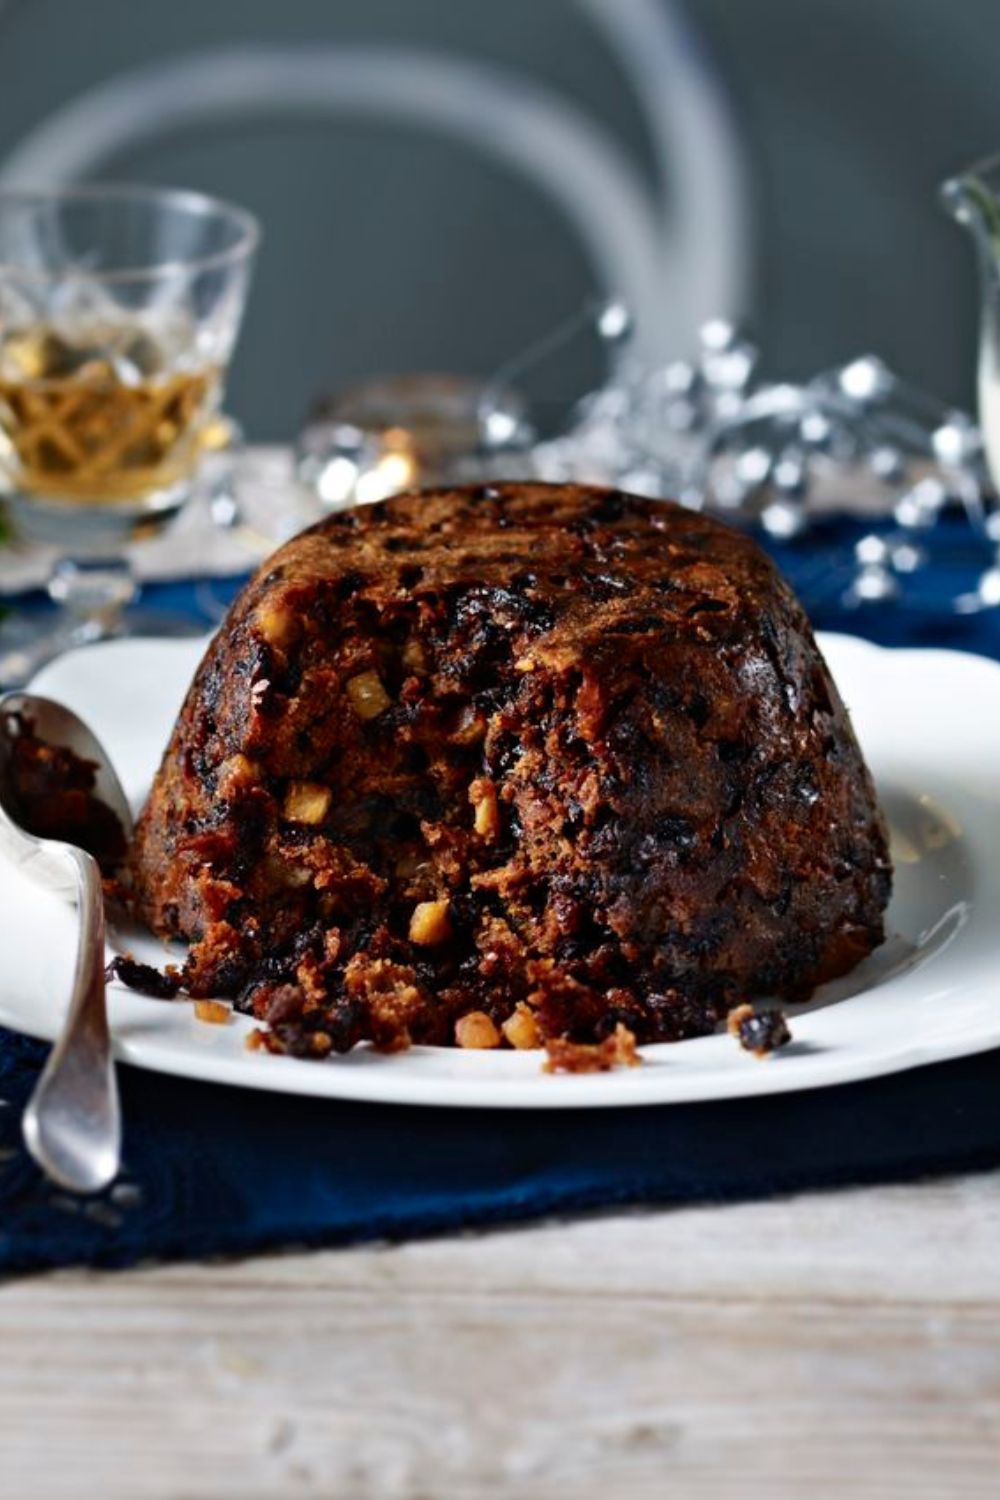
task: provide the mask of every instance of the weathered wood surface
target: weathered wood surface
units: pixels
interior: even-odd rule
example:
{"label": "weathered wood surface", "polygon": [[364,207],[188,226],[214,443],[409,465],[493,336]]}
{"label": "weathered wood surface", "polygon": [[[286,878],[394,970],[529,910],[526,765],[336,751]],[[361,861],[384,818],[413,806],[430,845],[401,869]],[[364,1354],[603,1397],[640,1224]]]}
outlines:
{"label": "weathered wood surface", "polygon": [[64,1273],[14,1281],[0,1288],[0,1497],[15,1500],[281,1500],[320,1496],[346,1500],[642,1500],[672,1496],[726,1500],[822,1500],[836,1496],[947,1500],[1000,1494],[1000,1174],[934,1184],[807,1196],[760,1204],[624,1215],[424,1243],[105,1274]]}

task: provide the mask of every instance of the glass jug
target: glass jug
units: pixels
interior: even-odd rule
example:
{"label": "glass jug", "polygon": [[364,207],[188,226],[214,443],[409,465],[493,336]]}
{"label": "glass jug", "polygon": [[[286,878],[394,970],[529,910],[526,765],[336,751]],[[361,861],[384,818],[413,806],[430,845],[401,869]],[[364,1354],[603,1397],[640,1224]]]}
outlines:
{"label": "glass jug", "polygon": [[978,368],[978,397],[979,419],[990,472],[994,485],[1000,490],[1000,155],[978,163],[942,184],[941,199],[955,219],[970,230],[977,246],[980,275],[980,322]]}

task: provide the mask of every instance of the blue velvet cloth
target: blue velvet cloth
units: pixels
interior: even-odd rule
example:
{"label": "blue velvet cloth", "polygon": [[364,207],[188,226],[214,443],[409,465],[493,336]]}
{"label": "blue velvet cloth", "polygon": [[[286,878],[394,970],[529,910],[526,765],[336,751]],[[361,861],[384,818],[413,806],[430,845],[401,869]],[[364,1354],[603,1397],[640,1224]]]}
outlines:
{"label": "blue velvet cloth", "polygon": [[[855,1085],[757,1099],[586,1112],[450,1111],[307,1100],[206,1085],[122,1068],[126,1163],[118,1184],[95,1199],[76,1199],[45,1184],[20,1147],[19,1115],[47,1052],[43,1044],[0,1031],[0,1272],[67,1264],[127,1265],[141,1259],[243,1253],[274,1246],[335,1244],[387,1236],[398,1238],[610,1205],[727,1200],[837,1184],[885,1181],[1000,1164],[1000,1051]],[[1000,610],[956,617],[949,600],[971,587],[990,555],[956,519],[937,528],[933,564],[909,580],[899,604],[851,609],[844,603],[857,527],[841,521],[801,542],[772,548],[821,628],[849,631],[888,645],[940,645],[1000,657]],[[205,595],[187,584],[152,587],[143,603],[197,617]],[[214,598],[223,603],[237,585],[215,584]]]}

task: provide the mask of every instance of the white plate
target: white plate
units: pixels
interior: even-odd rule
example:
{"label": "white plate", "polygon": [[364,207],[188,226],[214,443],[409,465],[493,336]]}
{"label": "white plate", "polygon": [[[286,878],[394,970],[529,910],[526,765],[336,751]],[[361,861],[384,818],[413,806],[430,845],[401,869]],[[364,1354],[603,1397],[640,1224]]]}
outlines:
{"label": "white plate", "polygon": [[[242,1042],[252,1023],[240,1016],[224,1027],[195,1021],[190,1004],[155,1002],[113,985],[109,997],[117,1056],[132,1063],[167,1073],[284,1092],[388,1102],[491,1107],[555,1107],[662,1103],[780,1092],[843,1083],[988,1049],[1000,1044],[1000,666],[979,657],[943,651],[883,650],[849,637],[826,636],[821,643],[852,714],[892,826],[896,879],[887,943],[849,976],[824,988],[808,1006],[793,1010],[794,1043],[764,1063],[750,1057],[728,1035],[646,1047],[643,1066],[602,1075],[554,1076],[541,1074],[538,1054],[423,1048],[388,1057],[363,1048],[320,1064],[248,1052]],[[101,645],[63,657],[44,671],[34,686],[80,712],[104,742],[136,804],[145,793],[203,643],[137,640]],[[76,943],[73,909],[31,886],[8,865],[0,905],[0,1022],[51,1039],[59,1025]],[[153,939],[127,940],[138,956],[162,962],[166,950]]]}

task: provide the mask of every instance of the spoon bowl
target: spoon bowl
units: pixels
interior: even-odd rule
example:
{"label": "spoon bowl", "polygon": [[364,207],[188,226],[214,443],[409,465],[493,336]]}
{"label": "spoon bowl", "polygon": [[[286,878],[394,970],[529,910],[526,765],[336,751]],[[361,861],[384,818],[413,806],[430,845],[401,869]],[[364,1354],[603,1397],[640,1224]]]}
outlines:
{"label": "spoon bowl", "polygon": [[130,807],[111,762],[96,737],[74,712],[48,698],[16,691],[0,698],[0,850],[32,881],[63,898],[76,900],[80,912],[80,935],[72,991],[62,1034],[54,1047],[24,1113],[23,1134],[30,1154],[53,1180],[75,1192],[96,1192],[107,1186],[117,1173],[120,1159],[121,1120],[107,1015],[104,974],[104,915],[101,871],[93,854],[79,844],[51,836],[51,799],[28,788],[19,772],[18,742],[26,737],[88,763],[93,773],[92,801],[115,816],[126,844],[131,838],[133,826]]}

